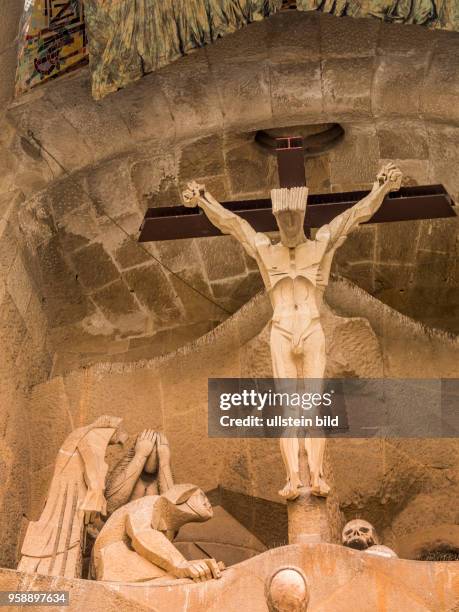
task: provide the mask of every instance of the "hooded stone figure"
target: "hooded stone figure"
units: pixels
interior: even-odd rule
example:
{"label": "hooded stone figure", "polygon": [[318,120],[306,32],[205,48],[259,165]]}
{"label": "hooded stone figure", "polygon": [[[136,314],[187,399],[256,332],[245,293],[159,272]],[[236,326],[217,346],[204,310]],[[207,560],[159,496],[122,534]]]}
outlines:
{"label": "hooded stone figure", "polygon": [[38,521],[34,521],[29,523],[21,551],[22,555],[17,570],[66,577],[80,577],[86,528],[91,514],[106,514],[107,505],[104,493],[105,483],[108,467],[105,461],[105,454],[108,445],[126,441],[127,436],[121,429],[122,418],[107,416],[101,416],[90,425],[76,429],[68,436],[58,452],[53,476],[43,511]]}

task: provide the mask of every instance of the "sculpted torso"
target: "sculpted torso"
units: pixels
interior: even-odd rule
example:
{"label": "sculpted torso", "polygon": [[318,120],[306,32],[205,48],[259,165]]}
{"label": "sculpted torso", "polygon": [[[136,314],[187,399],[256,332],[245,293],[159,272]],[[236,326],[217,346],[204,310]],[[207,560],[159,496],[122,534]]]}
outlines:
{"label": "sculpted torso", "polygon": [[273,323],[290,335],[305,332],[314,320],[319,318],[320,309],[324,290],[328,282],[330,268],[326,254],[328,240],[308,240],[293,248],[289,248],[280,243],[272,245],[268,237],[262,234],[257,234],[255,242],[259,267],[273,307]]}

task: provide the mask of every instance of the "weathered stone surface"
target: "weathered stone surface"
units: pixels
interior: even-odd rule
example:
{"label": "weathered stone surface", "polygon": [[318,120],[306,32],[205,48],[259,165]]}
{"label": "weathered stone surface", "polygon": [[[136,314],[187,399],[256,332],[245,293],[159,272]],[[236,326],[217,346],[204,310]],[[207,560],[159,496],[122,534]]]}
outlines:
{"label": "weathered stone surface", "polygon": [[375,281],[375,264],[372,262],[336,262],[332,268],[332,272],[342,275],[358,285],[371,294],[373,294],[376,288]]}
{"label": "weathered stone surface", "polygon": [[363,57],[375,55],[378,35],[381,24],[377,21],[370,20],[362,21],[363,20],[356,21],[336,19],[331,16],[324,15],[320,17],[320,39],[322,52],[331,57]]}
{"label": "weathered stone surface", "polygon": [[352,60],[352,71],[350,71],[350,62],[345,59],[327,59],[322,64],[322,69],[324,104],[324,110],[329,113],[334,111],[346,116],[358,115],[362,117],[371,116],[371,94],[374,58],[359,57]]}
{"label": "weathered stone surface", "polygon": [[179,171],[179,159],[174,150],[172,151],[164,151],[162,155],[146,159],[140,159],[134,162],[131,167],[131,179],[136,191],[138,203],[142,211],[149,207],[153,207],[177,205],[181,200],[177,179]]}
{"label": "weathered stone surface", "polygon": [[432,175],[435,176],[435,180],[443,184],[448,190],[456,201],[459,195],[459,178],[456,172],[452,171],[452,168],[456,162],[459,149],[459,128],[446,125],[432,125],[428,127],[430,157],[431,156]]}
{"label": "weathered stone surface", "polygon": [[144,333],[147,326],[147,317],[146,313],[142,311],[124,282],[120,279],[115,281],[92,295],[94,301],[100,308],[109,321],[119,329],[122,335],[132,335]]}
{"label": "weathered stone surface", "polygon": [[331,185],[330,174],[330,159],[328,155],[320,155],[322,156],[305,159],[305,164],[306,178],[310,194],[319,193],[327,193],[330,189]]}
{"label": "weathered stone surface", "polygon": [[2,300],[0,312],[0,340],[2,347],[3,360],[9,360],[14,361],[20,349],[21,345],[26,333],[26,328],[22,317],[9,293],[5,292]]}
{"label": "weathered stone surface", "polygon": [[26,312],[32,293],[32,283],[30,278],[29,278],[20,254],[18,254],[9,271],[6,284],[9,292],[19,312],[24,319]]}
{"label": "weathered stone surface", "polygon": [[294,122],[298,118],[302,121],[307,121],[308,116],[317,121],[323,110],[321,74],[322,76],[320,61],[314,62],[298,62],[293,65],[274,64],[270,71],[272,107],[275,116],[283,116],[285,122]]}
{"label": "weathered stone surface", "polygon": [[261,129],[271,123],[272,109],[269,98],[270,82],[269,65],[264,62],[249,61],[234,63],[229,61],[226,65],[212,54],[208,55],[212,73],[218,89],[219,103],[223,111],[223,128],[228,131]]}
{"label": "weathered stone surface", "polygon": [[400,306],[402,305],[405,291],[408,292],[413,276],[413,267],[409,264],[380,264],[376,263],[374,267],[374,286],[371,293],[380,299],[403,312],[405,310]]}
{"label": "weathered stone surface", "polygon": [[148,261],[151,259],[148,253],[131,238],[125,238],[119,247],[114,251],[114,258],[122,269],[130,268]]}
{"label": "weathered stone surface", "polygon": [[17,210],[22,204],[22,199],[14,191],[1,200],[0,243],[0,394],[1,399],[0,422],[0,469],[1,473],[0,494],[0,529],[4,537],[0,554],[0,565],[15,567],[17,549],[26,521],[25,516],[29,506],[31,484],[29,446],[25,406],[27,393],[30,386],[40,383],[48,377],[52,366],[52,359],[46,346],[47,323],[41,297],[37,290],[39,278],[34,273],[36,266],[30,264],[30,252],[24,257],[26,251],[25,236],[18,222]]}
{"label": "weathered stone surface", "polygon": [[449,253],[454,254],[458,240],[458,223],[457,219],[433,219],[420,221],[420,231],[418,244],[418,248],[423,249],[437,251],[443,251]]}
{"label": "weathered stone surface", "polygon": [[88,174],[88,190],[94,204],[96,211],[100,214],[105,214],[114,217],[124,214],[130,209],[135,208],[136,204],[135,192],[130,182],[130,169],[128,164],[128,160],[117,160],[103,165]]}
{"label": "weathered stone surface", "polygon": [[5,279],[15,259],[17,252],[17,244],[14,237],[14,232],[12,224],[6,219],[0,219],[0,276]]}
{"label": "weathered stone surface", "polygon": [[37,257],[42,271],[41,288],[46,305],[45,312],[52,327],[79,321],[90,312],[91,308],[80,287],[76,281],[74,273],[69,269],[63,257],[57,236],[39,247]]}
{"label": "weathered stone surface", "polygon": [[356,231],[352,232],[345,242],[338,250],[335,257],[337,263],[344,265],[352,263],[365,262],[371,262],[375,257],[375,239],[377,231],[377,226],[367,225],[361,225]]}
{"label": "weathered stone surface", "polygon": [[212,291],[215,298],[229,308],[233,312],[242,306],[260,291],[264,290],[264,285],[259,271],[254,271],[245,276],[243,276],[238,279],[231,279],[216,281],[211,283]]}
{"label": "weathered stone surface", "polygon": [[420,56],[413,57],[409,56],[398,56],[384,55],[378,57],[374,75],[373,90],[373,111],[376,116],[387,115],[395,115],[415,118],[419,116],[422,85],[427,67],[427,58]]}
{"label": "weathered stone surface", "polygon": [[223,174],[224,170],[223,145],[223,140],[221,136],[217,135],[196,140],[183,148],[180,160],[180,180],[184,182],[195,179],[197,177],[202,177],[213,176]]}
{"label": "weathered stone surface", "polygon": [[251,138],[245,140],[237,138],[233,138],[226,142],[226,148],[225,157],[232,194],[238,194],[251,193],[263,191],[275,186],[277,182],[277,171],[275,158],[266,154],[263,150],[256,146]]}
{"label": "weathered stone surface", "polygon": [[181,315],[181,307],[169,280],[158,263],[152,264],[130,269],[124,272],[123,276],[129,289],[134,291],[140,302],[155,314],[156,318],[164,324],[171,323]]}
{"label": "weathered stone surface", "polygon": [[422,111],[441,120],[442,109],[449,108],[456,114],[452,119],[457,121],[459,117],[456,100],[459,93],[459,78],[456,70],[451,67],[458,64],[459,58],[459,46],[447,45],[445,44],[435,50],[424,82],[424,86],[421,99],[421,107]]}
{"label": "weathered stone surface", "polygon": [[321,542],[330,542],[331,537],[329,523],[326,508],[326,500],[311,495],[307,490],[303,488],[297,500],[287,502],[288,514],[288,534],[290,544],[309,544]]}
{"label": "weathered stone surface", "polygon": [[446,253],[439,253],[419,250],[417,255],[419,263],[419,266],[416,270],[416,280],[422,285],[426,285],[431,287],[440,286],[447,281],[448,263],[452,259],[450,255]]}
{"label": "weathered stone surface", "polygon": [[415,256],[420,228],[419,222],[413,221],[406,221],[398,229],[391,223],[382,223],[377,225],[376,232],[377,241],[376,248],[376,261],[398,264],[409,263],[414,263]]}
{"label": "weathered stone surface", "polygon": [[391,121],[379,122],[377,126],[377,133],[381,158],[390,159],[428,159],[429,153],[427,139],[427,133],[424,124],[410,121],[399,121],[395,120]]}
{"label": "weathered stone surface", "polygon": [[233,237],[229,236],[224,237],[208,238],[199,241],[198,244],[209,280],[216,280],[239,275],[246,272],[245,261],[242,248]]}
{"label": "weathered stone surface", "polygon": [[100,243],[94,243],[77,251],[72,254],[72,261],[76,271],[78,280],[89,290],[94,290],[109,283],[119,277],[119,273],[113,262]]}
{"label": "weathered stone surface", "polygon": [[[196,134],[197,125],[204,135],[220,131],[222,122],[222,109],[215,83],[210,77],[210,68],[204,54],[196,54],[196,57],[184,57],[182,62],[171,65],[169,69],[158,73],[160,83],[176,125],[180,125],[183,131],[183,137],[192,136]],[[177,78],[181,81],[181,88],[176,87]]]}
{"label": "weathered stone surface", "polygon": [[[322,33],[320,27],[321,18],[315,14],[296,14],[293,12],[287,12],[282,14],[278,14],[270,18],[265,29],[268,31],[268,49],[270,60],[277,61],[280,59],[276,49],[281,48],[286,52],[283,56],[285,62],[296,62],[300,56],[306,60],[317,60],[320,56],[320,42]],[[253,26],[249,28],[252,30]]]}
{"label": "weathered stone surface", "polygon": [[378,147],[375,127],[370,123],[361,123],[348,126],[345,139],[334,148],[330,153],[330,160],[331,182],[342,186],[348,182],[349,168],[353,168],[353,184],[373,183],[374,179],[375,170],[380,164]]}
{"label": "weathered stone surface", "polygon": [[87,204],[72,210],[60,218],[56,223],[56,228],[59,233],[60,242],[64,250],[69,251],[73,251],[87,245],[98,237],[100,230],[94,217],[94,210]]}
{"label": "weathered stone surface", "polygon": [[196,266],[199,259],[199,251],[197,245],[198,241],[194,239],[185,239],[176,241],[159,241],[152,244],[144,245],[155,254],[154,255],[172,271],[178,273],[186,268]]}
{"label": "weathered stone surface", "polygon": [[204,280],[200,271],[195,269],[190,269],[181,271],[178,277],[173,275],[170,278],[175,291],[185,311],[186,319],[192,322],[201,321],[216,321],[227,315],[212,299],[208,283]]}
{"label": "weathered stone surface", "polygon": [[85,192],[86,190],[84,176],[76,174],[70,177],[66,177],[54,183],[48,192],[49,203],[55,219],[58,223],[61,218],[68,214],[75,214],[82,204],[87,204],[91,205],[91,201]]}

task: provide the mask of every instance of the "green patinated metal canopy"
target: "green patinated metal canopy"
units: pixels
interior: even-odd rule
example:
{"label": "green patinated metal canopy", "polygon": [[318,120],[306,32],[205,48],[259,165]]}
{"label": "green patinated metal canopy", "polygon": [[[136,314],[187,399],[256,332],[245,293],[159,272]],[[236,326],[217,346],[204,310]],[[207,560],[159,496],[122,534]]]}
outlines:
{"label": "green patinated metal canopy", "polygon": [[25,13],[21,30],[17,87],[18,93],[74,67],[86,57],[86,36],[88,41],[94,98],[100,98],[179,58],[194,49],[210,43],[253,22],[262,20],[282,10],[318,11],[339,16],[370,17],[387,22],[415,24],[450,30],[459,30],[459,0],[135,0],[25,0]]}

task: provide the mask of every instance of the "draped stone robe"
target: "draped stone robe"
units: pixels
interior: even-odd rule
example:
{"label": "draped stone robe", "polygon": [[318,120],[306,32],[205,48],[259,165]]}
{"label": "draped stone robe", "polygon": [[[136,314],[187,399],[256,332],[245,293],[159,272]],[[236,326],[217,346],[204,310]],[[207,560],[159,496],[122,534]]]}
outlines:
{"label": "draped stone robe", "polygon": [[81,577],[82,553],[84,546],[86,525],[92,512],[106,514],[106,501],[104,496],[105,480],[108,467],[104,460],[106,449],[122,419],[111,417],[102,417],[91,425],[74,430],[67,438],[59,451],[51,484],[43,511],[38,521],[31,522],[28,527],[21,551],[22,555],[18,568],[22,571],[69,577]]}

